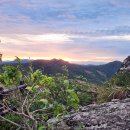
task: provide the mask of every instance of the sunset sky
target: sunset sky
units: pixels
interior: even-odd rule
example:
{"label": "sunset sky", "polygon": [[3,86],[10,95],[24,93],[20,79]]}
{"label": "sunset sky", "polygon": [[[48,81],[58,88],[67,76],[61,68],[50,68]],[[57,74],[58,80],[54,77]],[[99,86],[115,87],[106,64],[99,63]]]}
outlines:
{"label": "sunset sky", "polygon": [[117,60],[121,60],[121,61],[129,55],[130,55],[130,0],[0,0],[0,41],[1,39],[0,48],[0,52],[3,53],[3,60],[9,60],[14,59],[15,56],[26,59],[30,58],[33,59],[47,59],[58,58],[66,60],[77,63],[81,63],[94,62],[99,63],[112,61]]}

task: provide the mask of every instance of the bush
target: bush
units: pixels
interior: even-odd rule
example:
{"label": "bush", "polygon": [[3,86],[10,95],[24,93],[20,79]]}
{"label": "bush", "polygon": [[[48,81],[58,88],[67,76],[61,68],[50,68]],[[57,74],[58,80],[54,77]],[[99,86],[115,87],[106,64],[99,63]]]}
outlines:
{"label": "bush", "polygon": [[[20,68],[18,68],[22,66],[12,67],[14,66],[4,66],[2,71],[0,75],[0,80],[1,84],[5,85],[5,87],[11,87],[17,85],[22,79],[27,84],[26,91],[25,89],[23,93],[18,92],[20,91],[14,92],[9,96],[8,96],[3,100],[5,100],[4,105],[6,104],[6,108],[10,110],[10,105],[13,106],[17,107],[17,111],[9,110],[12,112],[3,117],[2,117],[0,129],[4,129],[5,121],[9,123],[6,124],[6,128],[8,128],[12,125],[9,124],[11,123],[14,125],[10,129],[15,129],[19,127],[21,129],[28,129],[28,130],[41,128],[42,127],[46,128],[48,127],[47,120],[51,118],[56,117],[58,118],[63,115],[68,113],[69,112],[73,109],[78,109],[79,101],[79,99],[75,91],[71,85],[70,86],[70,81],[68,78],[67,71],[68,71],[65,66],[64,69],[64,74],[61,74],[54,77],[50,77],[46,75],[43,74],[42,71],[38,70],[37,69],[34,73],[31,65],[29,68],[29,71],[27,75],[23,75]],[[3,104],[3,101],[1,101],[1,104]]]}

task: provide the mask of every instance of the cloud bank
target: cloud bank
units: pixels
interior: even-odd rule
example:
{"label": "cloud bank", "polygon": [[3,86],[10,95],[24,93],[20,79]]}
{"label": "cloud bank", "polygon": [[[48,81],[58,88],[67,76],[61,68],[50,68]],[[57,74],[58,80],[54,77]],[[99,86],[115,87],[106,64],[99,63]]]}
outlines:
{"label": "cloud bank", "polygon": [[94,1],[86,0],[48,0],[32,0],[28,1],[24,0],[0,0],[0,20],[1,18],[0,27],[0,38],[2,42],[0,45],[1,51],[4,55],[5,60],[6,59],[14,57],[16,55],[25,58],[29,57],[36,58],[61,58],[72,61],[87,61],[108,62],[114,60],[121,60],[125,58],[129,54],[130,46],[130,16],[130,0],[92,0]]}

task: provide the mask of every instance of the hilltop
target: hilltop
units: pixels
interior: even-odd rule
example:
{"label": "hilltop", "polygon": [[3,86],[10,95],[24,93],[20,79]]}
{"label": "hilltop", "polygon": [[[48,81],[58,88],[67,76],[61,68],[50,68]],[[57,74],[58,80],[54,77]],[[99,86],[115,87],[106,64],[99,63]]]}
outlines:
{"label": "hilltop", "polygon": [[[53,60],[23,60],[22,62],[23,66],[27,69],[30,64],[31,63],[34,69],[34,70],[41,69],[45,74],[50,75],[56,75],[58,73],[62,73],[62,66],[67,66],[67,67],[69,71],[69,77],[72,78],[79,78],[83,77],[87,79],[89,83],[90,82],[98,84],[101,84],[107,81],[108,80],[118,71],[122,64],[120,61],[114,61],[106,64],[100,65],[83,65],[73,64],[68,62],[61,59],[60,60],[56,59],[51,59]],[[12,61],[10,62],[4,62],[0,64],[1,65],[6,65],[10,64],[15,65],[18,63],[16,61]]]}

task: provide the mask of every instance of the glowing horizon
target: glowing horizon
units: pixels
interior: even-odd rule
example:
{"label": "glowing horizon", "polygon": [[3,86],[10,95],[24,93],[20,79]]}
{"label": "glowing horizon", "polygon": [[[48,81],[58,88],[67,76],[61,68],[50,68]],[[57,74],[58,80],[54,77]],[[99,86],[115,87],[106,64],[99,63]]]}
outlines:
{"label": "glowing horizon", "polygon": [[[54,59],[67,61],[71,63],[80,63],[78,64],[82,63],[80,64],[87,62],[85,63],[90,62],[94,62],[92,61],[99,63],[97,62],[101,63],[105,63],[114,61],[116,60],[112,58],[114,57],[105,57],[103,58],[102,56],[102,61],[100,57],[98,57],[95,59],[89,60],[85,59],[87,60],[82,60],[72,59],[64,57],[20,57],[18,58],[25,60],[23,59],[30,60],[50,60]],[[3,57],[2,60],[5,61],[11,61],[15,60],[15,57],[5,57],[7,58]],[[123,61],[123,58],[121,57],[122,60],[120,61]],[[106,59],[109,59],[107,62]]]}

